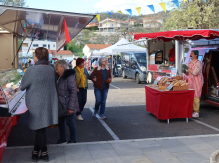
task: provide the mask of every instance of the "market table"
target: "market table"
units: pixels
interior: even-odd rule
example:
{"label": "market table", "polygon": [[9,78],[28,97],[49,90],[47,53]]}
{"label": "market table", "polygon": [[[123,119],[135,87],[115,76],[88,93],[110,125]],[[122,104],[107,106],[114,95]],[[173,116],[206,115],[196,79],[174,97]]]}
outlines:
{"label": "market table", "polygon": [[147,111],[153,114],[158,118],[156,119],[167,120],[168,124],[169,123],[169,119],[180,118],[186,118],[187,123],[188,122],[188,118],[191,118],[193,113],[194,92],[194,90],[174,91],[162,91],[146,86],[145,85],[146,99],[146,111]]}

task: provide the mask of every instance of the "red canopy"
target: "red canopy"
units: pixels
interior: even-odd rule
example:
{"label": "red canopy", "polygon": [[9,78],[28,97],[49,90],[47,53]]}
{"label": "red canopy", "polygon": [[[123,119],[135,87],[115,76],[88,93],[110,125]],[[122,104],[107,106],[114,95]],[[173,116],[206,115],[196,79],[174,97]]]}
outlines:
{"label": "red canopy", "polygon": [[182,41],[186,41],[187,39],[192,40],[206,39],[209,40],[217,38],[219,38],[219,32],[211,30],[189,30],[185,31],[172,31],[160,32],[154,33],[136,34],[134,35],[134,39],[137,40],[141,39],[142,38],[151,39],[155,39],[162,40],[164,42],[168,42],[173,40]]}
{"label": "red canopy", "polygon": [[52,60],[59,60],[56,58],[52,58]]}

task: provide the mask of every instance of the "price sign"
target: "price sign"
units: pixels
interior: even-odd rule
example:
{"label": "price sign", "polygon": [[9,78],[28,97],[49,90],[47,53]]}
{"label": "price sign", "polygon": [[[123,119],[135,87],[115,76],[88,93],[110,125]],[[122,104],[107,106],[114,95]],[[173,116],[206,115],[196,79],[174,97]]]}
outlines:
{"label": "price sign", "polygon": [[159,80],[155,80],[154,83],[154,85],[157,85],[158,81]]}
{"label": "price sign", "polygon": [[169,85],[167,88],[168,92],[169,91],[173,88],[173,85]]}

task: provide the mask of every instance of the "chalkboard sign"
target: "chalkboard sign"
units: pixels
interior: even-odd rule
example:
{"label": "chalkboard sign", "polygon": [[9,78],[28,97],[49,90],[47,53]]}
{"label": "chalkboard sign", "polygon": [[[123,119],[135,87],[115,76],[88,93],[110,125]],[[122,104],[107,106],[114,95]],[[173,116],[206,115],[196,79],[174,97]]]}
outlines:
{"label": "chalkboard sign", "polygon": [[158,81],[159,80],[155,80],[154,83],[154,85],[157,85]]}
{"label": "chalkboard sign", "polygon": [[168,92],[169,91],[173,88],[173,85],[169,85],[167,88]]}

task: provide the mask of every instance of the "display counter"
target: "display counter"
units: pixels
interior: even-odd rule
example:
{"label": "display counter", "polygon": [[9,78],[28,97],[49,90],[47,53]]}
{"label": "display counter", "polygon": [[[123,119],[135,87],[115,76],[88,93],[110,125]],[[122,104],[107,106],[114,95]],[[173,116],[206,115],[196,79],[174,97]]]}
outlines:
{"label": "display counter", "polygon": [[157,119],[163,120],[167,120],[168,124],[169,123],[169,119],[180,118],[186,118],[186,119],[188,123],[188,118],[192,118],[193,110],[194,94],[194,90],[173,91],[165,91],[157,90],[153,88],[146,86],[145,85],[146,101],[146,111],[147,111],[153,114],[157,117]]}

